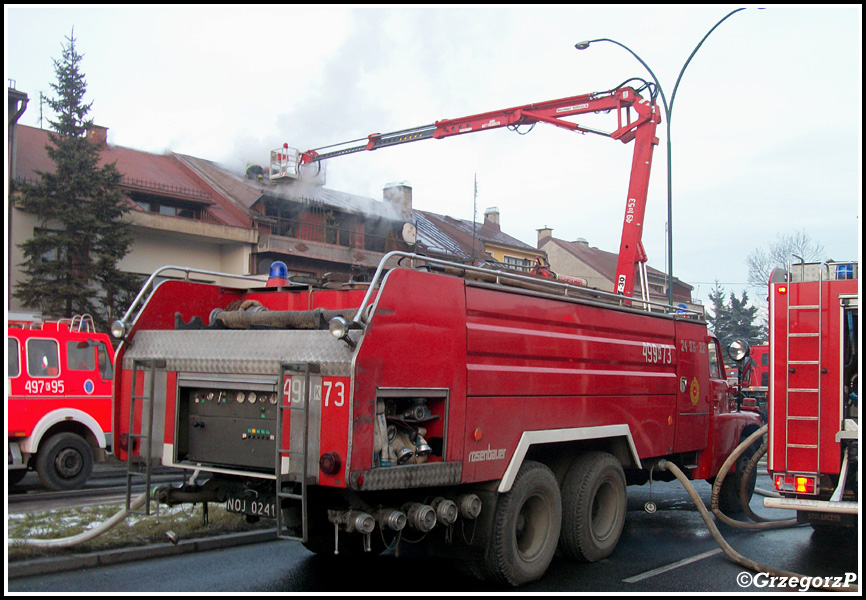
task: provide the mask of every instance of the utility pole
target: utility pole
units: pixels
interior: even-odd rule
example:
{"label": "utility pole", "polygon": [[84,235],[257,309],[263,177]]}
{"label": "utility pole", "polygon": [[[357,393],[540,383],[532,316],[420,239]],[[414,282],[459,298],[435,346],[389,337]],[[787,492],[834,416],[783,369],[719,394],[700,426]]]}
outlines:
{"label": "utility pole", "polygon": [[473,224],[472,247],[472,263],[474,266],[476,260],[475,255],[476,226],[477,208],[477,194],[478,190],[477,183],[477,172],[474,176],[474,183],[473,206],[473,218],[472,220]]}

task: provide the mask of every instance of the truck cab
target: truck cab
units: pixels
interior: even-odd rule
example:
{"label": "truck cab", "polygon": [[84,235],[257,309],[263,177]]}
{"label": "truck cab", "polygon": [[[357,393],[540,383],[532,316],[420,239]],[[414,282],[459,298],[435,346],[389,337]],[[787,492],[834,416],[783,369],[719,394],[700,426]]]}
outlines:
{"label": "truck cab", "polygon": [[43,321],[38,318],[11,318],[7,328],[7,395],[9,459],[8,463],[9,481],[13,485],[21,481],[29,469],[35,470],[44,486],[54,490],[68,490],[82,487],[90,476],[95,461],[103,461],[112,444],[112,426],[111,409],[114,371],[113,350],[108,335],[95,332],[91,318],[85,316],[63,321]]}

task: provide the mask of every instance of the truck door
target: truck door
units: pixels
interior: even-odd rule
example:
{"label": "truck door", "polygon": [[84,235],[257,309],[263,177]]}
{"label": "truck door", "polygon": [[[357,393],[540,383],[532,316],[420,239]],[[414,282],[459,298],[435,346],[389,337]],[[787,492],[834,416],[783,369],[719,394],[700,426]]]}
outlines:
{"label": "truck door", "polygon": [[89,397],[100,398],[110,396],[112,391],[113,369],[108,351],[106,342],[77,335],[64,341],[66,389],[66,394],[71,397]]}
{"label": "truck door", "polygon": [[[687,452],[706,448],[707,440],[711,387],[710,382],[707,338],[706,329],[697,324],[677,321],[677,375],[678,379],[676,424],[675,429],[674,452]],[[718,377],[724,381],[723,375],[719,373]]]}

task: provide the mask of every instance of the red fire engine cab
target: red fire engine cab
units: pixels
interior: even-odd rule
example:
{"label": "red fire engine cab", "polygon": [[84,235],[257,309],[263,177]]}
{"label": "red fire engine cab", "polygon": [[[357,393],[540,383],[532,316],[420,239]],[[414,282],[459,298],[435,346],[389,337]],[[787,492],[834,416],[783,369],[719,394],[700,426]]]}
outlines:
{"label": "red fire engine cab", "polygon": [[769,285],[770,365],[768,431],[768,469],[782,498],[765,498],[765,506],[796,510],[799,521],[811,523],[816,529],[835,527],[857,527],[859,504],[857,475],[859,434],[858,405],[859,336],[858,329],[859,276],[857,263],[800,263],[773,272]]}
{"label": "red fire engine cab", "polygon": [[[596,561],[609,556],[617,545],[626,515],[626,486],[670,475],[654,466],[661,458],[675,463],[694,479],[713,480],[728,454],[761,423],[756,413],[739,409],[728,383],[719,341],[708,332],[703,315],[631,297],[636,266],[646,259],[639,241],[658,109],[627,87],[609,92],[520,107],[371,138],[363,149],[535,120],[561,125],[557,115],[638,108],[639,118],[622,120],[614,138],[636,143],[615,293],[549,278],[460,264],[398,251],[385,255],[370,283],[361,286],[295,285],[278,262],[264,287],[232,287],[168,279],[155,286],[156,272],[111,333],[121,339],[115,385],[116,455],[129,463],[129,481],[158,462],[194,473],[182,487],[161,487],[156,496],[166,502],[224,502],[229,511],[275,519],[278,533],[322,555],[376,553],[405,541],[420,542],[491,580],[516,586],[543,576],[556,550],[576,560]],[[738,499],[739,471],[725,477],[722,503]],[[198,471],[211,473],[206,481],[198,482]]]}
{"label": "red fire engine cab", "polygon": [[108,335],[95,332],[91,318],[87,315],[69,320],[51,321],[30,317],[17,318],[13,314],[8,322],[7,341],[8,365],[7,394],[9,459],[8,475],[11,486],[21,481],[29,469],[35,470],[46,487],[56,490],[74,489],[83,486],[91,474],[94,460],[103,461],[112,444],[112,420],[113,350]]}

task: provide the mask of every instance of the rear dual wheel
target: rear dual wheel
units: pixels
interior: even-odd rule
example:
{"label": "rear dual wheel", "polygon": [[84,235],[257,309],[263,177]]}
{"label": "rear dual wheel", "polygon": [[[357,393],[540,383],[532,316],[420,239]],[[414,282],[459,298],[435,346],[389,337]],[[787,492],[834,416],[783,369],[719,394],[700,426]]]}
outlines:
{"label": "rear dual wheel", "polygon": [[622,467],[616,458],[605,452],[590,452],[577,458],[569,469],[562,483],[562,527],[559,543],[560,550],[566,557],[583,562],[595,562],[610,555],[618,543],[624,524],[627,507],[626,482]]}

